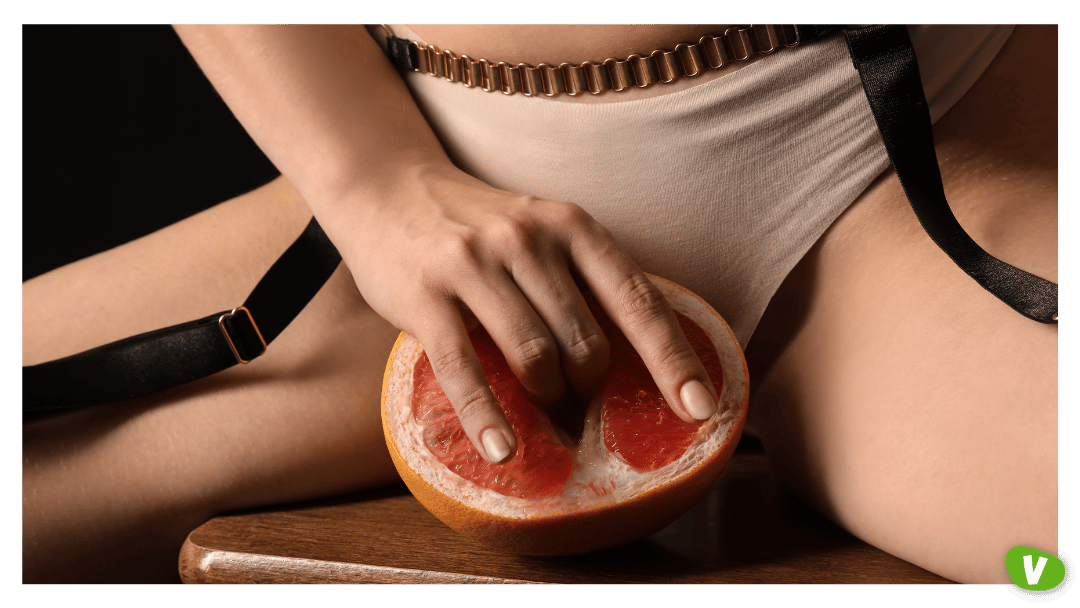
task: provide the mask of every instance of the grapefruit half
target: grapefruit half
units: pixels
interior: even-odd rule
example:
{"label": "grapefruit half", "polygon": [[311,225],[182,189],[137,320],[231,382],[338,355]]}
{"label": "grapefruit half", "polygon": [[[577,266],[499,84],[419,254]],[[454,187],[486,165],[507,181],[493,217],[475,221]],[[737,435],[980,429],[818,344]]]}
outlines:
{"label": "grapefruit half", "polygon": [[382,415],[386,442],[398,472],[415,497],[438,518],[457,531],[497,550],[534,555],[570,555],[622,545],[644,538],[671,522],[703,496],[729,461],[742,431],[748,403],[748,372],[741,348],[726,322],[702,298],[669,281],[649,275],[675,311],[684,332],[708,372],[719,395],[718,413],[700,424],[685,423],[671,412],[643,363],[624,336],[593,302],[589,303],[611,344],[611,365],[603,390],[588,403],[565,408],[554,419],[530,398],[482,327],[470,334],[491,387],[519,440],[515,454],[502,464],[487,464],[470,444],[453,409],[432,375],[431,365],[416,339],[403,331],[392,350],[383,380]]}

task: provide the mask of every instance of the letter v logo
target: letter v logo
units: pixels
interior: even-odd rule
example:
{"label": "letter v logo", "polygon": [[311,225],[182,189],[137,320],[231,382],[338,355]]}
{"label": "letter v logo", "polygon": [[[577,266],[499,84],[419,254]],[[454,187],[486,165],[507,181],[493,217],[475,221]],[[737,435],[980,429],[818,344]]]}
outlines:
{"label": "letter v logo", "polygon": [[1066,574],[1064,562],[1057,557],[1045,552],[1026,546],[1017,546],[1009,550],[1006,556],[1006,569],[1013,582],[1022,589],[1030,591],[1044,591],[1052,589],[1061,584],[1065,579]]}
{"label": "letter v logo", "polygon": [[1023,558],[1025,573],[1028,585],[1033,586],[1038,584],[1045,566],[1048,561],[1046,557],[1039,557],[1037,564],[1033,570],[1032,565],[1032,561],[1033,555],[1024,555]]}

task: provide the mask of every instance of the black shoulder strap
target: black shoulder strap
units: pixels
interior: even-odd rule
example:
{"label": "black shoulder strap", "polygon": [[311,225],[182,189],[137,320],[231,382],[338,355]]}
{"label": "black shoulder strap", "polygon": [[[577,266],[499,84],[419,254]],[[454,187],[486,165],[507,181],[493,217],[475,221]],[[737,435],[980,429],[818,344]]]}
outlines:
{"label": "black shoulder strap", "polygon": [[[130,399],[195,380],[258,357],[315,295],[341,261],[339,254],[313,217],[305,231],[270,269],[241,307],[175,326],[141,334],[55,361],[23,367],[23,419],[53,411]],[[987,254],[970,238],[956,220],[945,198],[933,143],[930,118],[910,41],[905,26],[873,26],[844,32],[890,158],[917,217],[933,240],[965,271],[990,292],[1027,317],[1046,323],[1057,323],[1057,285],[1013,267]],[[799,42],[833,34],[840,26],[796,26]],[[397,55],[408,56],[407,49],[398,44]]]}
{"label": "black shoulder strap", "polygon": [[[1056,323],[1058,309],[1056,284],[1010,265],[990,255],[971,239],[956,219],[946,200],[934,145],[929,111],[922,87],[917,62],[906,27],[902,25],[877,25],[861,28],[844,29],[844,34],[854,65],[858,72],[889,157],[917,218],[933,241],[965,272],[986,289],[1022,315],[1043,323]],[[838,26],[797,26],[797,35],[809,39],[834,33]]]}
{"label": "black shoulder strap", "polygon": [[130,399],[189,382],[256,358],[293,320],[326,282],[342,259],[314,217],[301,235],[274,264],[260,281],[241,307],[178,325],[137,335],[61,359],[22,368],[24,420],[54,411]]}

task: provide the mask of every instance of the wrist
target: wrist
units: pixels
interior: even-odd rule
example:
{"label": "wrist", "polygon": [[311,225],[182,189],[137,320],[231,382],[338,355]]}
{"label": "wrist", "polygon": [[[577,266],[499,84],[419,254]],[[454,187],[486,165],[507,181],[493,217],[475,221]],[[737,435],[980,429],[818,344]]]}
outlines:
{"label": "wrist", "polygon": [[316,214],[325,213],[333,214],[342,209],[353,211],[358,207],[369,208],[390,205],[419,184],[435,180],[437,176],[459,171],[440,148],[436,150],[411,148],[388,151],[389,152],[367,162],[348,162],[329,168],[321,179],[314,180],[310,192],[302,192]]}
{"label": "wrist", "polygon": [[385,158],[378,168],[343,168],[332,177],[322,180],[318,190],[302,194],[327,234],[338,248],[346,262],[363,257],[365,244],[382,240],[380,236],[393,226],[415,214],[417,209],[424,207],[424,202],[438,197],[434,193],[445,190],[447,184],[475,179],[460,171],[440,150],[434,153],[417,149]]}

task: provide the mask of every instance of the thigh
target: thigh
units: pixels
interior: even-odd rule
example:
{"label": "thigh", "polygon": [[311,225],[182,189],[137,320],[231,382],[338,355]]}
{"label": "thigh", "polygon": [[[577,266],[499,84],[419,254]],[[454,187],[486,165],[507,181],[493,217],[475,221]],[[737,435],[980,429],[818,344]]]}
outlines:
{"label": "thigh", "polygon": [[[259,360],[150,397],[79,411],[25,425],[23,454],[24,576],[28,580],[123,580],[122,568],[134,579],[161,574],[138,569],[167,567],[173,576],[179,547],[188,532],[211,515],[221,511],[310,498],[395,482],[396,476],[382,437],[379,412],[382,372],[397,331],[366,306],[343,265]],[[38,277],[23,286],[24,365],[60,357],[136,333],[189,320],[239,305],[279,254],[300,234],[311,214],[287,181],[280,180],[139,240]],[[143,556],[161,554],[161,561]]]}
{"label": "thigh", "polygon": [[[959,270],[928,238],[915,218],[892,171],[881,177],[826,233],[778,291],[748,349],[756,384],[750,415],[780,473],[822,510],[861,538],[894,554],[958,581],[1007,582],[1003,556],[1011,546],[1025,544],[1057,552],[1057,328],[1033,322],[1012,311]],[[1039,53],[1040,44],[1057,36],[1055,28],[1019,28],[990,69],[934,129],[949,203],[968,232],[995,257],[1057,282],[1056,105],[1056,64]]]}

